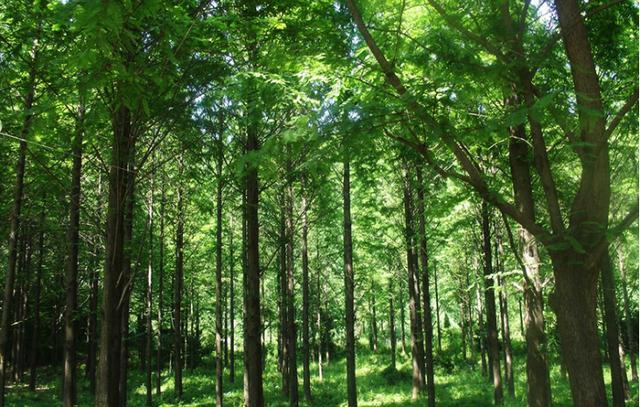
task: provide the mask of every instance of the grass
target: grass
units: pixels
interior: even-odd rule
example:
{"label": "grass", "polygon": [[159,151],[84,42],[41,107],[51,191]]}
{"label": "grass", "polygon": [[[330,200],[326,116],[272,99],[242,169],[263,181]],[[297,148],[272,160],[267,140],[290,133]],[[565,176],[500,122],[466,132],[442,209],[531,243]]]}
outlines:
{"label": "grass", "polygon": [[[397,371],[391,371],[388,367],[391,360],[387,352],[371,353],[363,347],[358,349],[357,366],[358,401],[360,406],[421,406],[425,404],[425,399],[411,400],[411,362],[408,355],[398,354]],[[493,405],[493,389],[487,378],[482,376],[479,367],[468,364],[458,367],[442,362],[436,365],[436,401],[438,406],[479,407]],[[183,380],[184,395],[181,404],[175,401],[172,374],[164,371],[161,397],[154,396],[154,406],[214,406],[214,368],[211,360],[205,360],[202,366],[191,371],[185,370]],[[341,357],[323,366],[324,380],[320,381],[317,375],[317,364],[311,366],[311,381],[313,400],[309,403],[302,401],[302,368],[298,369],[299,377],[301,405],[323,407],[346,406],[345,363]],[[24,385],[10,385],[7,396],[8,406],[50,406],[61,405],[61,372],[47,367],[39,372],[39,386],[34,394]],[[288,406],[287,399],[281,395],[279,374],[273,357],[268,356],[264,376],[266,406]],[[506,396],[504,406],[526,406],[526,378],[522,346],[516,346],[514,370],[516,395],[511,400]],[[553,402],[555,406],[572,406],[568,382],[561,377],[557,363],[552,365],[551,374]],[[129,406],[145,406],[145,396],[144,375],[134,366],[130,371],[129,382]],[[229,384],[226,370],[224,380],[224,401],[227,406],[242,406],[242,367],[239,363],[236,370],[236,384]],[[79,383],[78,405],[91,406],[94,402],[88,391],[88,383],[83,377]],[[631,383],[632,400],[627,405],[638,406],[638,383]],[[605,367],[605,381],[610,394],[610,378],[608,367]]]}

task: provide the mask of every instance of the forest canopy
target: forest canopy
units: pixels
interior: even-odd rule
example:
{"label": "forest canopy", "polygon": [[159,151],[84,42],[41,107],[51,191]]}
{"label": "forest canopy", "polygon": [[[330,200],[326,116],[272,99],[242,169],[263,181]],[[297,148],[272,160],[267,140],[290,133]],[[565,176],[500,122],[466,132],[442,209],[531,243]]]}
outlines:
{"label": "forest canopy", "polygon": [[3,0],[0,4],[0,230],[0,281],[5,282],[0,304],[0,406],[124,406],[129,405],[364,406],[621,406],[638,404],[638,2],[631,0],[494,0],[475,2],[447,0]]}

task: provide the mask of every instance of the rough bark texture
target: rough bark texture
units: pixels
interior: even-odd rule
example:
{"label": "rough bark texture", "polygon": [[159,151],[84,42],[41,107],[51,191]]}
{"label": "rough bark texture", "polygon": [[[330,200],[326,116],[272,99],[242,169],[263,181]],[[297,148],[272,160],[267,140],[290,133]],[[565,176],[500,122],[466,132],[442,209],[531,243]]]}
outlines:
{"label": "rough bark texture", "polygon": [[344,146],[343,173],[343,219],[344,273],[345,295],[345,317],[346,339],[346,362],[347,384],[347,401],[349,407],[357,407],[357,402],[356,373],[355,375],[356,364],[354,326],[355,322],[354,297],[354,276],[352,254],[352,234],[351,211],[350,176],[350,164],[347,146]]}
{"label": "rough bark texture", "polygon": [[409,308],[410,314],[411,343],[412,359],[412,399],[417,399],[420,392],[424,387],[424,350],[422,338],[422,322],[419,310],[419,295],[415,256],[413,218],[413,207],[412,203],[413,197],[411,185],[411,180],[408,171],[405,171],[403,179],[404,184],[403,193],[405,224],[405,233],[408,277]]}
{"label": "rough bark texture", "polygon": [[497,405],[502,403],[503,398],[503,394],[499,352],[498,333],[496,317],[495,300],[495,281],[493,277],[490,223],[490,216],[488,204],[483,200],[481,209],[482,219],[483,249],[484,257],[484,291],[487,326],[487,339],[489,363],[494,390],[494,403]]}
{"label": "rough bark texture", "polygon": [[301,201],[302,221],[301,249],[302,267],[302,293],[303,297],[302,302],[302,337],[303,367],[303,389],[305,400],[310,402],[311,398],[310,371],[310,357],[309,310],[310,306],[309,289],[309,272],[308,249],[308,228],[307,211],[306,180],[304,174],[301,178],[302,203]]}
{"label": "rough bark texture", "polygon": [[84,106],[80,104],[77,111],[76,126],[72,149],[73,160],[71,186],[69,216],[69,224],[67,233],[68,243],[68,250],[65,277],[65,316],[63,398],[63,406],[72,407],[76,404],[77,396],[77,374],[76,347],[78,332],[78,322],[76,318],[78,297],[78,269],[79,247],[80,213],[83,137]]}
{"label": "rough bark texture", "polygon": [[618,324],[618,320],[615,287],[615,283],[610,256],[608,251],[600,258],[600,273],[604,304],[604,322],[606,326],[606,340],[609,356],[613,405],[615,407],[624,407],[625,401],[628,397],[624,384],[626,377],[626,372],[622,369],[622,365],[619,353],[620,342],[619,344],[620,331]]}
{"label": "rough bark texture", "polygon": [[427,246],[426,221],[424,190],[424,185],[422,173],[422,169],[418,166],[416,170],[418,187],[417,190],[417,199],[419,226],[419,235],[421,271],[424,326],[425,336],[425,360],[428,403],[429,407],[435,407],[435,390],[434,377],[433,354],[433,331],[431,309],[431,303],[429,285],[428,257]]}

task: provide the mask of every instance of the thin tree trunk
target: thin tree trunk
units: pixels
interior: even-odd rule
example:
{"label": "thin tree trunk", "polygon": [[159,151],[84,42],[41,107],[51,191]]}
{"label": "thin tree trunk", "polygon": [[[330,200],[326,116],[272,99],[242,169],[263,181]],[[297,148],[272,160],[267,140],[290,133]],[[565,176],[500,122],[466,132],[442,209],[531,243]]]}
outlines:
{"label": "thin tree trunk", "polygon": [[317,242],[316,245],[316,264],[318,265],[317,276],[317,303],[316,320],[317,342],[318,364],[318,377],[321,383],[323,380],[323,367],[322,348],[323,336],[321,316],[322,293],[321,286],[321,272],[319,262],[319,247]]}
{"label": "thin tree trunk", "polygon": [[625,328],[628,343],[630,360],[632,372],[632,380],[638,383],[638,376],[636,360],[636,355],[637,347],[631,321],[631,316],[627,283],[625,264],[625,259],[622,253],[622,249],[618,253],[618,261],[621,280],[622,285],[623,303],[625,319]]}
{"label": "thin tree trunk", "polygon": [[152,304],[153,294],[152,289],[154,248],[153,243],[154,219],[153,212],[155,185],[155,174],[153,174],[151,181],[151,189],[149,194],[148,211],[149,235],[149,252],[145,291],[145,315],[146,323],[145,330],[144,369],[146,373],[145,381],[146,391],[146,405],[151,407],[152,403],[152,348]]}
{"label": "thin tree trunk", "polygon": [[395,319],[394,300],[393,302],[394,293],[392,279],[389,282],[389,329],[390,345],[391,363],[391,367],[394,372],[396,369],[396,344]]}
{"label": "thin tree trunk", "polygon": [[343,145],[344,150],[343,165],[343,242],[345,298],[345,318],[346,340],[346,363],[347,385],[347,401],[349,407],[357,407],[356,370],[355,340],[354,331],[355,318],[354,301],[354,276],[352,255],[352,234],[351,211],[350,168],[350,161],[349,157],[348,146]]}
{"label": "thin tree trunk", "polygon": [[36,276],[33,284],[34,300],[34,320],[31,334],[30,361],[29,359],[30,369],[30,377],[29,388],[32,392],[36,390],[37,376],[37,366],[38,360],[37,356],[38,352],[38,343],[40,327],[41,288],[43,260],[44,256],[44,239],[45,207],[43,205],[40,217],[39,226],[38,253],[38,263],[36,267]]}
{"label": "thin tree trunk", "polygon": [[288,397],[289,395],[290,378],[289,369],[289,362],[287,341],[289,337],[288,330],[289,326],[288,321],[287,282],[287,263],[289,259],[287,255],[287,240],[286,215],[286,198],[283,190],[280,197],[280,254],[280,260],[278,280],[279,284],[279,314],[280,320],[278,341],[279,359],[278,359],[281,376],[281,380],[282,386],[281,391],[283,396]]}
{"label": "thin tree trunk", "polygon": [[483,199],[481,212],[482,218],[483,248],[484,256],[484,275],[485,297],[485,305],[487,324],[487,335],[489,362],[493,381],[494,393],[494,402],[496,405],[501,404],[503,399],[502,380],[501,376],[497,325],[495,303],[495,281],[493,277],[492,262],[492,258],[489,211],[488,204]]}
{"label": "thin tree trunk", "polygon": [[158,323],[157,342],[158,340],[156,358],[156,395],[161,396],[162,372],[162,360],[163,352],[162,339],[163,313],[164,305],[163,301],[164,289],[164,233],[165,203],[166,199],[165,190],[165,183],[162,182],[161,192],[160,213],[159,239],[158,290],[158,306],[157,315]]}
{"label": "thin tree trunk", "polygon": [[606,327],[606,341],[609,355],[613,404],[614,407],[624,407],[628,395],[625,391],[624,382],[626,378],[626,373],[623,369],[619,355],[619,339],[620,335],[619,331],[616,300],[615,295],[615,283],[610,256],[608,251],[600,258],[600,273],[604,303],[604,310],[603,314]]}
{"label": "thin tree trunk", "polygon": [[[424,190],[424,185],[421,166],[417,166],[416,170],[417,180],[417,203],[419,231],[419,248],[421,267],[422,290],[424,327],[425,335],[425,360],[427,388],[428,406],[435,407],[435,388],[433,358],[433,335],[431,305],[429,286],[428,255],[427,248],[426,220]],[[438,338],[440,341],[440,333]]]}
{"label": "thin tree trunk", "polygon": [[223,141],[222,124],[221,122],[218,137],[218,154],[216,164],[217,187],[216,196],[216,286],[215,290],[216,294],[215,320],[216,338],[216,356],[215,360],[216,370],[216,381],[215,385],[216,393],[216,406],[221,407],[223,404],[223,371],[222,338],[223,334],[222,329],[222,295],[223,290],[222,283],[222,231],[223,209],[222,192],[223,192],[222,169],[224,157],[223,152]]}
{"label": "thin tree trunk", "polygon": [[378,339],[377,326],[376,303],[375,299],[374,288],[372,284],[372,295],[370,295],[371,307],[371,345],[373,352],[377,352],[378,348]]}
{"label": "thin tree trunk", "polygon": [[500,286],[499,299],[501,322],[503,349],[505,368],[505,380],[507,384],[508,393],[511,398],[515,398],[515,392],[513,372],[512,361],[513,358],[508,315],[508,302],[506,292],[506,287],[502,278],[498,276],[498,285]]}
{"label": "thin tree trunk", "polygon": [[[184,273],[183,265],[184,241],[184,223],[183,192],[182,185],[179,183],[177,194],[177,214],[176,237],[176,265],[173,297],[174,345],[174,378],[175,396],[179,401],[182,397],[183,392],[182,379],[183,357],[183,341],[182,312],[181,308],[183,295]],[[182,172],[182,157],[180,160],[180,172]]]}
{"label": "thin tree trunk", "polygon": [[400,293],[399,297],[401,302],[400,305],[401,339],[401,351],[403,355],[406,355],[406,334],[405,327],[406,319],[405,312],[406,304],[404,301],[404,294]]}
{"label": "thin tree trunk", "polygon": [[15,172],[16,176],[14,186],[13,207],[10,217],[10,225],[8,249],[8,266],[5,278],[2,312],[0,322],[0,407],[5,407],[5,388],[7,345],[9,333],[11,326],[11,299],[13,294],[16,271],[17,255],[18,233],[20,226],[23,198],[24,180],[26,161],[27,139],[29,135],[33,116],[32,109],[35,96],[36,59],[34,55],[31,65],[28,82],[28,90],[25,96],[23,109],[24,115],[20,136],[20,141]]}
{"label": "thin tree trunk", "polygon": [[438,353],[441,353],[442,349],[442,335],[440,319],[440,306],[439,297],[438,280],[438,276],[437,269],[435,261],[434,262],[433,268],[434,284],[435,295],[436,315],[437,341],[438,347]]}
{"label": "thin tree trunk", "polygon": [[[88,331],[88,350],[86,372],[89,381],[90,393],[95,395],[96,389],[96,375],[98,344],[98,328],[99,275],[100,271],[98,266],[100,259],[100,237],[94,248],[93,258],[91,270],[91,285],[89,302]],[[101,190],[101,179],[98,180],[98,197],[102,197]],[[99,214],[101,211],[101,205],[99,205]]]}
{"label": "thin tree trunk", "polygon": [[305,400],[310,402],[311,398],[310,371],[310,359],[309,326],[310,303],[309,292],[309,272],[308,247],[308,226],[307,213],[306,178],[303,174],[301,178],[301,196],[302,226],[301,247],[302,269],[302,292],[303,297],[302,304],[303,308],[302,313],[302,337],[303,367],[303,389]]}
{"label": "thin tree trunk", "polygon": [[76,318],[77,308],[79,241],[81,193],[81,185],[84,124],[84,105],[81,101],[77,111],[76,126],[72,148],[73,162],[70,200],[68,236],[68,253],[65,277],[66,306],[65,311],[65,331],[63,395],[63,403],[65,407],[73,407],[77,401],[77,376],[76,347],[78,332],[78,322]]}
{"label": "thin tree trunk", "polygon": [[[293,207],[294,201],[293,181],[290,177],[292,170],[291,162],[289,157],[286,164],[288,177],[285,195],[285,216],[287,269],[286,278],[286,295],[287,323],[288,327],[287,331],[288,337],[286,341],[287,345],[288,366],[289,380],[289,398],[290,406],[297,407],[299,403],[297,365],[297,331],[295,315],[294,280],[294,253],[293,249],[294,243]],[[288,148],[287,153],[287,157],[291,154]]]}
{"label": "thin tree trunk", "polygon": [[235,263],[233,238],[234,228],[234,219],[232,214],[230,223],[229,234],[229,271],[230,275],[229,290],[229,307],[230,329],[229,352],[229,383],[235,383],[235,287],[234,289],[235,281]]}

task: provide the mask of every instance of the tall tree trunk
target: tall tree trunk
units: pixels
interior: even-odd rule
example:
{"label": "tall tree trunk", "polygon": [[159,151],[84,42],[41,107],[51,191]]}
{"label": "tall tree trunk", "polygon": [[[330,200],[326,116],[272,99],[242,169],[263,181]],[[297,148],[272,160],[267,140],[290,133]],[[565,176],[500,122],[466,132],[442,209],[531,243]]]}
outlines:
{"label": "tall tree trunk", "polygon": [[483,377],[488,375],[486,352],[486,332],[483,315],[484,312],[483,309],[480,291],[482,286],[476,281],[476,309],[478,316],[479,341],[479,345],[481,357],[481,369]]}
{"label": "tall tree trunk", "polygon": [[508,303],[506,291],[506,286],[502,278],[498,276],[498,285],[500,286],[499,299],[501,322],[504,362],[505,364],[505,380],[507,384],[508,393],[511,398],[515,398],[515,391],[512,360],[513,360],[508,313]]}
{"label": "tall tree trunk", "polygon": [[[285,195],[285,216],[287,269],[286,278],[286,295],[287,323],[288,327],[287,332],[288,336],[286,341],[287,347],[289,382],[289,396],[290,406],[297,407],[299,403],[297,365],[297,331],[295,313],[294,282],[294,237],[295,231],[293,221],[293,211],[294,199],[293,180],[291,179],[292,167],[290,159],[288,158],[286,163],[287,175],[287,185]],[[290,149],[287,149],[287,158],[291,154]]]}
{"label": "tall tree trunk", "polygon": [[371,347],[373,352],[377,352],[378,348],[378,340],[377,325],[376,304],[373,283],[372,285],[372,295],[370,295],[371,319]]}
{"label": "tall tree trunk", "polygon": [[73,162],[70,200],[68,236],[68,249],[65,279],[66,302],[65,313],[64,375],[63,386],[63,403],[65,407],[73,407],[77,401],[77,376],[76,347],[78,332],[78,322],[76,318],[77,308],[79,240],[81,193],[81,185],[84,124],[84,105],[81,101],[77,109],[76,126],[72,148]]}
{"label": "tall tree trunk", "polygon": [[[182,310],[181,308],[183,295],[184,275],[184,260],[183,256],[184,252],[184,224],[183,191],[181,183],[179,184],[177,194],[176,247],[176,263],[173,299],[174,342],[174,378],[175,396],[179,401],[182,397],[183,391],[182,380],[183,358],[183,337]],[[182,157],[180,160],[180,172],[182,172]]]}
{"label": "tall tree trunk", "polygon": [[344,150],[343,155],[343,242],[345,301],[346,356],[347,390],[347,401],[349,407],[357,407],[356,370],[355,340],[354,329],[355,321],[354,298],[354,283],[352,235],[351,210],[350,169],[350,156],[348,150],[348,146],[343,145]]}
{"label": "tall tree trunk", "polygon": [[608,251],[600,258],[600,273],[604,302],[604,319],[606,327],[606,341],[609,355],[612,393],[613,403],[613,407],[624,407],[628,395],[625,391],[624,381],[626,380],[626,373],[622,368],[622,364],[619,355],[619,339],[620,335],[618,323],[617,308],[615,293],[615,283],[610,256]]}
{"label": "tall tree trunk", "polygon": [[5,278],[2,312],[0,322],[0,407],[5,407],[5,388],[7,345],[9,333],[11,326],[10,318],[11,314],[11,298],[13,294],[16,271],[18,234],[20,226],[26,161],[27,139],[29,135],[33,117],[32,109],[35,96],[36,62],[36,58],[34,55],[29,73],[28,88],[24,101],[23,112],[24,116],[21,129],[18,156],[15,172],[16,176],[14,186],[13,206],[10,218],[10,222],[8,249],[8,266]]}
{"label": "tall tree trunk", "polygon": [[389,331],[390,345],[391,363],[391,367],[394,372],[396,369],[396,340],[395,319],[394,300],[393,302],[394,293],[392,279],[389,282]]}
{"label": "tall tree trunk", "polygon": [[[86,375],[89,381],[90,394],[95,395],[96,389],[96,379],[98,343],[98,322],[99,280],[100,244],[101,236],[98,242],[95,242],[91,272],[88,325],[88,350],[86,371]],[[99,179],[98,196],[101,197],[101,183]]]}
{"label": "tall tree trunk", "polygon": [[632,327],[631,320],[631,316],[627,283],[625,264],[625,259],[622,253],[622,250],[618,250],[618,262],[622,286],[623,304],[625,319],[625,331],[627,338],[630,359],[632,372],[632,380],[638,383],[638,376],[636,360],[636,353],[638,348],[636,344],[635,337]]}
{"label": "tall tree trunk", "polygon": [[44,240],[45,206],[43,205],[41,212],[39,224],[38,255],[38,262],[36,268],[36,272],[35,279],[33,283],[34,303],[33,323],[31,335],[31,343],[29,355],[30,373],[30,377],[29,388],[32,392],[36,390],[38,354],[38,343],[40,327],[41,288],[43,260],[44,256]]}
{"label": "tall tree trunk", "polygon": [[229,383],[235,383],[235,287],[234,289],[235,281],[235,263],[233,239],[234,229],[234,219],[232,214],[230,223],[229,234],[229,272],[230,276],[229,289],[229,307],[230,329],[229,352]]}
{"label": "tall tree trunk", "polygon": [[[245,347],[244,352],[246,376],[246,393],[245,406],[250,407],[256,407],[264,405],[262,374],[261,314],[260,299],[259,229],[258,209],[259,201],[258,167],[254,164],[248,164],[245,177],[246,187],[247,255],[246,282],[244,292],[244,302],[246,315],[245,332]],[[256,112],[250,112],[251,122],[247,131],[247,141],[246,146],[247,154],[252,154],[259,150],[259,145]]]}
{"label": "tall tree trunk", "polygon": [[412,181],[409,172],[405,169],[403,176],[404,186],[403,188],[404,198],[405,233],[408,276],[409,308],[410,314],[411,342],[413,374],[412,385],[412,399],[417,399],[420,392],[424,387],[424,350],[422,336],[422,322],[419,310],[419,297],[418,282],[415,257],[415,246],[414,241],[415,233],[413,225],[413,195],[411,185]]}
{"label": "tall tree trunk", "polygon": [[288,330],[289,329],[288,318],[287,285],[287,263],[289,259],[287,255],[287,239],[286,216],[286,199],[284,189],[280,197],[280,248],[280,260],[278,280],[279,284],[279,317],[280,319],[278,341],[279,359],[278,359],[281,376],[282,387],[281,390],[283,396],[288,397],[290,392],[289,389],[290,383],[289,362],[287,341],[289,337]]}
{"label": "tall tree trunk", "polygon": [[301,178],[301,194],[302,228],[301,242],[302,274],[302,293],[303,297],[302,302],[302,337],[303,367],[303,389],[305,400],[310,402],[311,398],[310,371],[310,337],[309,330],[310,326],[309,321],[310,308],[309,287],[309,271],[308,248],[308,235],[307,202],[306,179],[304,173]]}
{"label": "tall tree trunk", "polygon": [[158,285],[158,300],[157,321],[158,325],[157,340],[156,365],[156,395],[161,396],[162,372],[162,362],[163,352],[162,339],[163,315],[164,304],[163,300],[164,290],[164,245],[165,239],[164,232],[165,204],[166,200],[165,187],[165,183],[162,181],[161,192],[160,212],[159,215],[160,219],[159,234]]}
{"label": "tall tree trunk", "polygon": [[425,352],[426,375],[428,403],[429,407],[435,407],[435,390],[433,358],[433,334],[429,282],[428,259],[427,245],[426,220],[424,190],[424,185],[421,167],[418,165],[416,169],[417,181],[418,186],[417,191],[417,196],[419,231],[419,237],[422,286],[423,296],[423,311],[425,338]]}
{"label": "tall tree trunk", "polygon": [[100,350],[96,396],[96,407],[107,407],[117,405],[120,401],[120,389],[121,321],[125,282],[121,275],[125,264],[125,219],[127,210],[129,177],[135,177],[129,170],[133,155],[135,140],[132,127],[132,119],[130,110],[122,103],[114,113],[113,122],[114,139],[113,138],[109,185],[109,203],[107,211],[107,228],[106,251],[103,285],[103,315],[100,333]]}
{"label": "tall tree trunk", "polygon": [[222,199],[223,195],[223,190],[222,169],[224,157],[223,152],[223,141],[222,124],[221,122],[218,137],[218,153],[216,163],[217,189],[216,194],[216,286],[215,290],[216,294],[215,320],[216,338],[216,381],[215,385],[216,393],[216,406],[221,407],[223,403],[223,384],[222,380],[223,372],[222,337],[223,333],[222,312],[222,293],[223,289],[222,284],[222,239],[223,203]]}
{"label": "tall tree trunk", "polygon": [[149,194],[148,209],[149,239],[147,272],[145,290],[145,330],[144,369],[146,373],[145,379],[146,393],[146,406],[152,406],[152,325],[153,277],[153,270],[154,248],[153,243],[154,221],[154,203],[155,181],[155,172],[151,179],[151,189]]}
{"label": "tall tree trunk", "polygon": [[495,303],[495,281],[493,277],[490,225],[490,214],[488,204],[483,199],[481,208],[484,261],[484,275],[485,297],[485,305],[487,325],[487,335],[489,362],[494,388],[494,403],[497,405],[502,403],[503,398],[502,381],[500,367],[499,347]]}
{"label": "tall tree trunk", "polygon": [[438,276],[436,264],[434,259],[433,271],[435,296],[436,314],[437,341],[438,349],[439,354],[442,350],[442,335],[440,319],[440,306],[439,297],[438,280]]}
{"label": "tall tree trunk", "polygon": [[406,319],[405,312],[406,304],[404,301],[404,294],[402,293],[401,292],[399,296],[400,300],[400,308],[401,342],[401,351],[403,355],[406,355],[406,336],[405,327]]}
{"label": "tall tree trunk", "polygon": [[319,247],[316,238],[316,264],[318,264],[317,277],[317,294],[316,292],[317,300],[316,322],[317,340],[318,366],[318,377],[321,383],[323,380],[323,364],[322,351],[323,335],[321,315],[322,294],[321,285],[321,272],[319,262]]}

